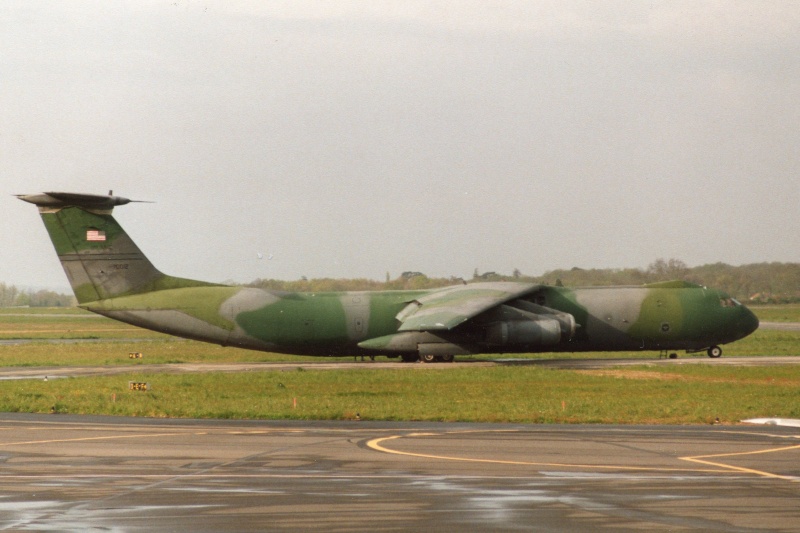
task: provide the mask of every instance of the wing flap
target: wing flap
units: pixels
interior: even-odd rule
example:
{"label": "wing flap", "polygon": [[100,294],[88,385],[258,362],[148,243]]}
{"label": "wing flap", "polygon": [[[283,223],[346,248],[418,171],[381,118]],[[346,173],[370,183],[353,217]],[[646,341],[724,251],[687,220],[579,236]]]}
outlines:
{"label": "wing flap", "polygon": [[395,317],[402,323],[398,331],[423,331],[450,330],[487,310],[530,293],[538,289],[541,285],[513,282],[493,282],[489,283],[479,283],[449,287],[426,295],[411,303]]}

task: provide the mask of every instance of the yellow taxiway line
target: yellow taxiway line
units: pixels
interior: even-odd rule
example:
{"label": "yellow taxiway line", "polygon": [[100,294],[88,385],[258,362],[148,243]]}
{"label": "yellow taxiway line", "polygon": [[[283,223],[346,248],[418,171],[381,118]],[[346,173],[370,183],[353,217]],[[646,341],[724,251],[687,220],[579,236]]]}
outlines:
{"label": "yellow taxiway line", "polygon": [[414,433],[406,435],[397,435],[372,439],[365,444],[374,450],[386,453],[421,458],[454,461],[511,465],[549,467],[633,471],[658,472],[685,472],[708,473],[743,473],[796,482],[800,482],[800,478],[792,476],[787,476],[708,460],[706,459],[770,453],[800,449],[800,445],[788,446],[755,451],[708,455],[679,457],[678,459],[703,465],[714,467],[714,469],[690,468],[638,467],[619,465],[603,465],[572,463],[556,463],[473,458],[416,453],[396,450],[386,447],[384,443],[403,438],[444,435],[450,433]]}
{"label": "yellow taxiway line", "polygon": [[719,462],[705,460],[712,458],[730,457],[772,453],[791,450],[800,450],[800,445],[794,445],[747,452],[742,452],[719,454],[685,457],[680,457],[681,460],[724,468],[736,472],[753,474],[769,478],[781,479],[794,482],[800,482],[800,478],[793,476],[787,476],[728,464]]}
{"label": "yellow taxiway line", "polygon": [[418,437],[444,435],[433,433],[417,433],[406,435],[398,435],[373,439],[365,443],[369,448],[386,453],[421,458],[479,463],[483,463],[528,466],[539,466],[569,468],[596,469],[637,471],[672,472],[730,473],[728,470],[708,469],[670,468],[644,467],[636,467],[620,465],[603,465],[560,463],[517,461],[493,459],[484,459],[424,454],[394,450],[383,446],[384,442],[407,437]]}

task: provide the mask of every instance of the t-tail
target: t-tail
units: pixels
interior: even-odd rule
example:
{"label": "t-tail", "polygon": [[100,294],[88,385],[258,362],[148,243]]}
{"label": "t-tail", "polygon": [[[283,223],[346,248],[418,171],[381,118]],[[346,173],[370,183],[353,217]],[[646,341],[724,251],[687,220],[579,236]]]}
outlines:
{"label": "t-tail", "polygon": [[17,195],[20,199],[38,206],[41,216],[79,304],[111,298],[165,289],[195,286],[208,286],[213,284],[164,275],[152,264],[114,218],[112,212],[114,207],[131,203],[129,199],[111,195],[105,196],[101,195],[49,192],[35,195]]}

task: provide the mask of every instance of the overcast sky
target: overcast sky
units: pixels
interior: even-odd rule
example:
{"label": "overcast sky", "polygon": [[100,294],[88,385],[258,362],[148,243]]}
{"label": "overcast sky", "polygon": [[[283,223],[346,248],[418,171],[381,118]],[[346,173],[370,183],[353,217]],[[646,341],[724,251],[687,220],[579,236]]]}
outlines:
{"label": "overcast sky", "polygon": [[22,0],[0,3],[0,281],[17,285],[66,287],[66,281],[34,206],[16,200],[12,194],[51,191],[108,193],[157,203],[117,207],[115,216],[154,263],[168,274],[214,281],[312,277],[385,278],[411,269],[433,276],[471,276],[474,270],[537,275],[556,268],[643,268],[658,258],[678,258],[693,266],[707,263],[800,262],[800,3],[786,1],[510,2],[462,1],[213,2],[209,1],[33,2]]}

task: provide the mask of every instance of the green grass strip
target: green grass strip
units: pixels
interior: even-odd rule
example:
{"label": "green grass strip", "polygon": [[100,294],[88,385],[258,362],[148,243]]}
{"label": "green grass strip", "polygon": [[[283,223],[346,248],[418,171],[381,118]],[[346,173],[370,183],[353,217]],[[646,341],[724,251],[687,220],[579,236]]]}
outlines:
{"label": "green grass strip", "polygon": [[[0,381],[0,410],[15,412],[94,414],[158,417],[260,419],[342,419],[388,420],[540,423],[686,424],[733,423],[746,418],[772,416],[800,419],[800,366],[741,368],[708,365],[659,368],[645,366],[594,371],[561,370],[530,367],[465,368],[442,371],[406,369],[297,370],[282,372],[255,372],[232,374],[139,374],[40,381]],[[128,390],[128,381],[147,382],[151,389],[146,392]]]}

